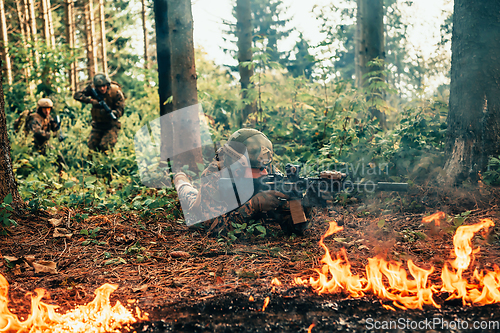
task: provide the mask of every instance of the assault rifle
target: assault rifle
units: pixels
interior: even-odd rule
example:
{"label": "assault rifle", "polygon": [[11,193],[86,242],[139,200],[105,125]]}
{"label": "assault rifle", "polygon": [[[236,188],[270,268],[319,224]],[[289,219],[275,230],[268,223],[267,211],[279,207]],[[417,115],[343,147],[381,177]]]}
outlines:
{"label": "assault rifle", "polygon": [[101,96],[96,92],[94,88],[91,87],[90,89],[91,97],[92,97],[98,101],[100,106],[106,111],[113,120],[116,120],[117,118],[116,116],[109,107]]}
{"label": "assault rifle", "polygon": [[[313,207],[327,207],[327,201],[334,199],[337,194],[342,193],[352,193],[363,192],[368,193],[378,191],[408,191],[408,183],[375,182],[369,181],[362,183],[353,182],[348,179],[348,175],[340,172],[324,171],[320,173],[319,177],[299,177],[301,166],[299,165],[286,164],[285,168],[286,175],[279,173],[271,174],[254,179],[254,194],[265,191],[271,190],[275,190],[287,195],[290,205],[290,209],[294,225],[301,224],[307,222],[304,210]],[[219,182],[220,191],[234,190],[234,182],[229,178],[221,178]]]}
{"label": "assault rifle", "polygon": [[65,140],[65,137],[61,129],[60,131],[61,123],[60,116],[58,115],[54,118],[56,119],[51,120],[51,126],[53,131],[57,131],[58,133],[58,138],[59,142],[61,142]]}

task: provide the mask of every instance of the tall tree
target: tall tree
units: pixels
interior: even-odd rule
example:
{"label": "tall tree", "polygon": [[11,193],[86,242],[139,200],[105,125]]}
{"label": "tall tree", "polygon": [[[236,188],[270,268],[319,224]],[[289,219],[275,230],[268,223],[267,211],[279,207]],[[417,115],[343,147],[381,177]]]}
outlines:
{"label": "tall tree", "polygon": [[[383,0],[357,0],[357,25],[356,30],[357,36],[356,51],[356,82],[357,86],[367,88],[372,84],[374,76],[367,77],[367,73],[374,72],[379,81],[386,81],[383,72],[383,62],[379,65],[372,65],[375,59],[385,60],[384,43]],[[386,128],[385,114],[376,107],[375,100],[384,94],[377,89],[371,89],[369,98],[372,102],[369,112],[379,120],[381,127]]]}
{"label": "tall tree", "polygon": [[[170,29],[171,53],[172,84],[173,106],[174,110],[180,110],[192,106],[197,105],[197,77],[195,65],[193,35],[193,24],[191,4],[191,0],[169,0],[168,5],[168,20]],[[177,158],[181,163],[177,167],[184,165],[188,165],[192,171],[198,172],[198,164],[203,162],[201,153],[201,149],[198,113],[191,113],[190,118],[182,121],[174,127],[174,146],[181,151],[187,151]]]}
{"label": "tall tree", "polygon": [[452,40],[452,60],[450,90],[450,98],[446,149],[448,157],[445,167],[445,181],[451,185],[467,178],[477,179],[479,172],[486,167],[489,155],[499,156],[500,152],[500,78],[500,69],[498,65],[500,50],[500,22],[498,18],[500,11],[500,1],[465,0],[455,0],[454,6]]}
{"label": "tall tree", "polygon": [[4,1],[0,0],[0,25],[2,40],[1,50],[2,54],[2,59],[5,64],[5,70],[7,77],[8,85],[12,85],[13,80],[12,75],[12,69],[8,45],[8,39],[7,24],[5,12]]}
{"label": "tall tree", "polygon": [[370,66],[367,64],[377,58],[381,59],[385,59],[384,43],[383,4],[383,0],[358,0],[357,23],[357,31],[358,35],[357,42],[357,55],[358,61],[357,65],[356,78],[357,86],[361,87],[366,85],[366,77],[362,78],[369,72],[376,71],[381,71],[384,67],[374,66]]}
{"label": "tall tree", "polygon": [[107,55],[107,50],[106,46],[107,42],[106,36],[105,19],[105,13],[104,0],[99,0],[99,15],[101,38],[101,47],[102,65],[103,73],[108,76]]}
{"label": "tall tree", "polygon": [[90,81],[94,77],[97,71],[96,51],[95,42],[95,25],[93,4],[93,0],[89,0],[85,6],[85,13],[86,35],[86,45],[88,73]]}
{"label": "tall tree", "polygon": [[145,68],[148,69],[150,68],[148,52],[149,46],[148,36],[147,25],[147,15],[146,11],[147,9],[146,0],[142,0],[142,13],[141,11],[142,17],[143,30],[144,48],[144,58]]}
{"label": "tall tree", "polygon": [[[0,70],[0,202],[3,202],[5,197],[9,194],[11,194],[13,198],[12,207],[18,212],[24,205],[23,201],[18,192],[16,179],[13,172],[11,154],[10,143],[8,138],[6,120],[4,95],[3,90],[3,74]],[[0,59],[0,68],[2,64]]]}
{"label": "tall tree", "polygon": [[24,52],[27,56],[26,58],[28,65],[23,68],[24,79],[25,79],[27,90],[30,96],[32,95],[32,91],[30,88],[30,80],[31,70],[32,64],[31,59],[28,55],[28,47],[27,43],[30,39],[27,35],[27,30],[29,30],[27,24],[27,19],[26,21],[27,16],[24,10],[25,7],[21,5],[21,0],[16,0],[16,8],[17,14],[19,21],[19,27],[21,34],[21,46]]}
{"label": "tall tree", "polygon": [[[65,0],[65,5],[66,27],[66,41],[69,47],[70,51],[70,55],[72,58],[74,57],[75,39],[74,4],[74,0]],[[73,60],[70,64],[68,71],[69,80],[70,84],[70,88],[72,92],[75,92],[77,88],[77,83],[76,62]]]}
{"label": "tall tree", "polygon": [[251,86],[250,80],[253,74],[252,55],[252,43],[253,31],[251,5],[251,0],[237,0],[236,5],[237,29],[237,34],[238,58],[240,79],[242,100],[244,101],[244,107],[241,115],[239,118],[239,126],[240,128],[248,116],[255,111],[255,103],[252,101],[248,101],[249,94],[248,93]]}
{"label": "tall tree", "polygon": [[44,38],[47,45],[48,46],[55,47],[55,41],[53,45],[52,43],[52,39],[50,26],[51,24],[49,18],[49,11],[50,11],[49,7],[48,0],[41,0],[43,24],[43,28]]}

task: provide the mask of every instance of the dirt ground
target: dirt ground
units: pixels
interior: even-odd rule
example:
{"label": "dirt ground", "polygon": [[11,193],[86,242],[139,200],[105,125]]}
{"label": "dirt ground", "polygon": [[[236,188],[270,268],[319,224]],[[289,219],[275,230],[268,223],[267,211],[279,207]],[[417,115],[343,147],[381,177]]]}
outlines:
{"label": "dirt ground", "polygon": [[[18,226],[2,237],[0,271],[9,282],[10,309],[23,318],[30,312],[30,299],[26,294],[38,288],[45,288],[51,294],[43,301],[61,306],[62,311],[74,308],[76,304],[85,304],[94,298],[93,291],[106,282],[120,286],[112,295],[112,300],[139,307],[149,313],[149,320],[136,325],[135,330],[146,332],[266,332],[271,331],[296,332],[366,331],[368,318],[391,320],[399,318],[423,319],[437,317],[451,321],[457,319],[500,320],[499,307],[495,305],[480,307],[463,307],[461,302],[445,302],[441,298],[442,309],[407,310],[390,311],[384,309],[375,297],[353,300],[341,294],[317,296],[311,289],[294,285],[293,278],[314,276],[324,252],[317,243],[332,219],[343,222],[344,230],[326,239],[325,243],[333,253],[345,246],[354,273],[362,274],[368,258],[380,255],[387,259],[404,262],[411,258],[416,265],[424,268],[437,267],[430,279],[437,283],[444,262],[451,258],[453,219],[434,232],[420,222],[423,216],[440,211],[453,215],[471,211],[464,224],[471,224],[487,217],[499,224],[498,192],[493,189],[443,191],[439,189],[413,188],[409,194],[378,194],[374,197],[351,200],[344,206],[338,204],[325,209],[316,209],[311,226],[302,237],[284,235],[277,226],[268,226],[268,235],[264,238],[248,235],[232,243],[225,239],[206,236],[201,229],[189,229],[180,221],[168,220],[161,216],[142,218],[134,214],[94,215],[83,219],[80,212],[64,208],[17,218]],[[488,233],[474,237],[474,246],[482,246],[471,266],[493,270],[493,265],[500,265],[498,231],[496,227]],[[278,278],[284,285],[276,287],[271,285],[272,278]],[[265,297],[271,298],[268,307],[262,312]],[[58,222],[57,232],[71,236],[53,237]],[[414,331],[399,328],[393,331]],[[464,274],[472,275],[472,269]]]}

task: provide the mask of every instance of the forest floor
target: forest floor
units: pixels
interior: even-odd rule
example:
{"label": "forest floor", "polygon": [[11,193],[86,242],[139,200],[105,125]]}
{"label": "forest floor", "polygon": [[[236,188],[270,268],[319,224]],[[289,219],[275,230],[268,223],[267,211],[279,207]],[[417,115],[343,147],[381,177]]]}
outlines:
{"label": "forest floor", "polygon": [[[437,317],[444,321],[477,320],[500,320],[500,308],[497,304],[480,307],[463,306],[461,301],[446,301],[444,296],[435,300],[442,305],[441,309],[426,307],[422,310],[387,310],[381,305],[382,301],[371,295],[354,300],[345,294],[319,295],[310,288],[294,285],[294,278],[316,277],[324,250],[317,244],[332,220],[342,221],[345,229],[324,240],[331,253],[346,249],[352,273],[364,275],[367,258],[378,256],[406,264],[409,259],[422,268],[437,267],[430,277],[433,282],[440,282],[441,267],[452,257],[453,235],[458,220],[450,219],[433,232],[420,221],[426,215],[441,211],[453,216],[470,210],[464,224],[471,224],[488,217],[500,226],[499,194],[495,189],[445,191],[435,188],[414,188],[407,194],[382,194],[315,212],[311,227],[302,237],[286,236],[277,227],[269,226],[267,236],[263,238],[248,235],[234,242],[207,236],[199,229],[189,229],[180,221],[167,220],[158,216],[145,219],[131,213],[82,217],[81,213],[65,208],[17,218],[18,226],[0,241],[0,272],[9,282],[10,309],[24,319],[30,312],[30,298],[25,295],[40,287],[49,292],[43,302],[60,305],[62,311],[73,309],[75,305],[89,303],[94,297],[94,290],[105,283],[118,284],[118,289],[110,295],[112,301],[138,307],[149,314],[149,319],[133,326],[138,332],[268,332],[307,332],[313,323],[312,332],[349,331],[367,331],[371,320],[424,320]],[[473,244],[481,247],[471,266],[491,270],[500,263],[499,228],[495,227],[487,234],[476,234]],[[430,330],[428,326],[421,331],[441,331],[445,325]],[[273,277],[279,279],[282,285],[272,286]],[[263,310],[265,297],[270,297],[270,304]],[[469,268],[464,275],[470,278],[473,270]],[[404,327],[393,331],[415,331]],[[73,235],[60,237],[56,232]]]}

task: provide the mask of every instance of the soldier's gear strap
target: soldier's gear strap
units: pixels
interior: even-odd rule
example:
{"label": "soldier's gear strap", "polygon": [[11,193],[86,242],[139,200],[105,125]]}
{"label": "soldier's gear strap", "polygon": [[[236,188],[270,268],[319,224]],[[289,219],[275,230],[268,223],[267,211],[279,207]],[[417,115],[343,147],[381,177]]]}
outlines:
{"label": "soldier's gear strap", "polygon": [[244,155],[239,153],[234,149],[227,143],[222,147],[222,151],[227,155],[234,161],[238,161],[243,167],[250,167],[249,161],[247,159]]}

